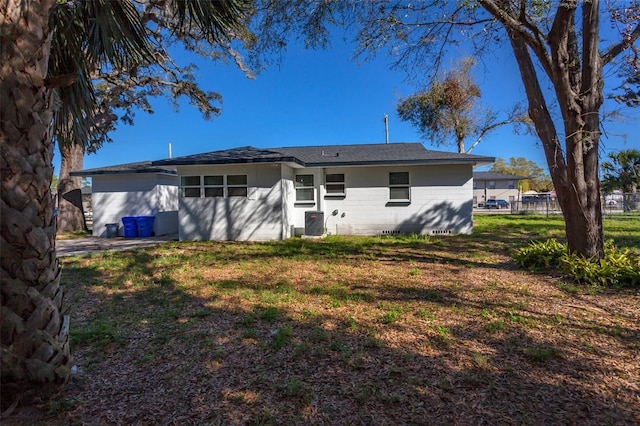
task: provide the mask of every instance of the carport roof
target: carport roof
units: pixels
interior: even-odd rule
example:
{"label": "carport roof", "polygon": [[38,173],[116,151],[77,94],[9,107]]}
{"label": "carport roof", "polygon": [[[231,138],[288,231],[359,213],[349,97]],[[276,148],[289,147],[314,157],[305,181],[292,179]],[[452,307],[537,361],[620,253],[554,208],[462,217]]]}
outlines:
{"label": "carport roof", "polygon": [[180,157],[151,162],[153,166],[159,166],[264,163],[294,163],[304,167],[371,165],[404,164],[457,164],[470,163],[476,165],[493,163],[496,158],[467,154],[428,150],[420,143],[392,143],[384,144],[335,145],[270,148],[257,148],[249,146]]}
{"label": "carport roof", "polygon": [[69,173],[72,176],[91,176],[96,175],[119,174],[144,173],[154,173],[171,174],[176,175],[177,173],[174,168],[153,166],[151,161],[144,161],[140,162],[131,163],[83,170]]}

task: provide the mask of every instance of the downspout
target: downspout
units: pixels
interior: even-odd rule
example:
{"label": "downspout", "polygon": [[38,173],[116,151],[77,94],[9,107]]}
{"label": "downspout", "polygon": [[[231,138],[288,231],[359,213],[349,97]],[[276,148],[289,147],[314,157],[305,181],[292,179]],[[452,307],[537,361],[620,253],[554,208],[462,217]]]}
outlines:
{"label": "downspout", "polygon": [[324,186],[325,179],[325,175],[326,171],[323,167],[321,170],[321,179],[318,186],[318,196],[317,211],[324,211],[324,192],[325,184]]}
{"label": "downspout", "polygon": [[280,164],[280,188],[281,220],[281,233],[280,240],[284,240],[284,239],[288,238],[286,227],[287,225],[286,220],[285,203],[286,205],[285,194],[284,180],[283,173],[283,169]]}

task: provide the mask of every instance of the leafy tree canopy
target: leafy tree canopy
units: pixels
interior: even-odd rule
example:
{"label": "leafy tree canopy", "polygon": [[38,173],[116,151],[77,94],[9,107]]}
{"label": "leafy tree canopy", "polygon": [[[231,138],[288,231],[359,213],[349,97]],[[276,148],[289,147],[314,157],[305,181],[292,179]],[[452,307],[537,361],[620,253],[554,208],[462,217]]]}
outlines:
{"label": "leafy tree canopy", "polygon": [[493,172],[528,177],[522,181],[522,192],[532,190],[539,192],[546,192],[552,190],[553,186],[550,178],[538,164],[523,157],[516,158],[512,157],[507,161],[499,157],[490,170]]}
{"label": "leafy tree canopy", "polygon": [[630,149],[613,153],[609,153],[606,160],[601,164],[602,174],[602,188],[604,192],[610,192],[614,190],[619,189],[626,193],[635,193],[640,185],[640,150],[634,149]]}
{"label": "leafy tree canopy", "polygon": [[456,68],[450,71],[441,79],[434,82],[426,89],[400,100],[397,109],[399,117],[404,121],[408,121],[418,129],[424,138],[437,145],[446,144],[452,135],[457,145],[458,152],[465,153],[465,140],[470,137],[475,137],[475,141],[467,153],[471,151],[487,133],[496,128],[511,123],[524,123],[528,122],[525,114],[517,105],[505,120],[498,121],[496,112],[479,104],[481,93],[480,87],[475,82],[471,73],[475,61],[471,58],[464,58]]}

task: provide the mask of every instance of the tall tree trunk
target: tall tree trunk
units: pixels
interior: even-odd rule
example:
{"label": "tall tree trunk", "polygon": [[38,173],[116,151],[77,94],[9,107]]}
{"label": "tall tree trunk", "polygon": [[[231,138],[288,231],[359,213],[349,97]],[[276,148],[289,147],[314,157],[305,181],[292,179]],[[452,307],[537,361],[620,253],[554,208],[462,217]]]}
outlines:
{"label": "tall tree trunk", "polygon": [[58,207],[57,232],[66,232],[87,231],[84,213],[81,190],[82,178],[70,176],[70,172],[82,170],[83,166],[83,162],[84,150],[82,145],[73,144],[71,145],[60,145],[59,149],[61,156],[61,164],[58,187]]}
{"label": "tall tree trunk", "polygon": [[1,347],[1,382],[33,381],[40,382],[64,381],[69,377],[71,360],[68,341],[68,316],[62,316],[63,290],[60,286],[60,271],[55,248],[55,228],[51,190],[53,145],[51,136],[53,115],[51,94],[45,85],[50,48],[48,16],[54,0],[31,1],[9,0],[0,5],[2,16],[0,60],[0,109],[2,116],[0,123],[1,152],[0,167],[2,186],[0,209],[0,249],[1,311],[0,315]]}
{"label": "tall tree trunk", "polygon": [[565,229],[569,252],[600,259],[604,256],[604,243],[598,171],[599,123],[599,109],[602,103],[602,71],[597,52],[597,42],[598,24],[597,19],[598,1],[593,1],[594,13],[585,12],[583,32],[590,32],[592,36],[584,36],[583,55],[579,55],[573,27],[573,10],[564,10],[557,16],[548,38],[553,61],[546,62],[544,68],[553,83],[564,123],[565,145],[566,151],[562,149],[554,122],[548,110],[530,54],[528,45],[512,28],[507,30],[529,102],[529,115],[543,146],[551,177],[565,221]]}
{"label": "tall tree trunk", "polygon": [[577,4],[569,4],[559,8],[548,37],[548,41],[553,59],[551,77],[563,117],[569,186],[563,189],[566,193],[564,199],[566,204],[565,215],[567,240],[569,252],[580,254],[586,257],[599,258],[604,257],[604,241],[600,193],[599,167],[600,117],[599,111],[603,101],[603,84],[602,67],[598,48],[599,38],[599,1],[594,0],[582,3],[582,53],[578,44],[578,35],[576,31],[575,12]]}

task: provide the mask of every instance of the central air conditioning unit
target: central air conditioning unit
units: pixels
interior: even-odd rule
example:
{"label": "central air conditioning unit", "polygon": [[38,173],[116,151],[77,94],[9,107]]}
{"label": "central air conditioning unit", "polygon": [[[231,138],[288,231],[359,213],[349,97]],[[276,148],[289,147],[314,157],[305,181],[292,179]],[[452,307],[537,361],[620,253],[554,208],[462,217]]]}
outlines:
{"label": "central air conditioning unit", "polygon": [[305,235],[310,236],[322,236],[324,233],[324,212],[320,211],[305,211]]}

